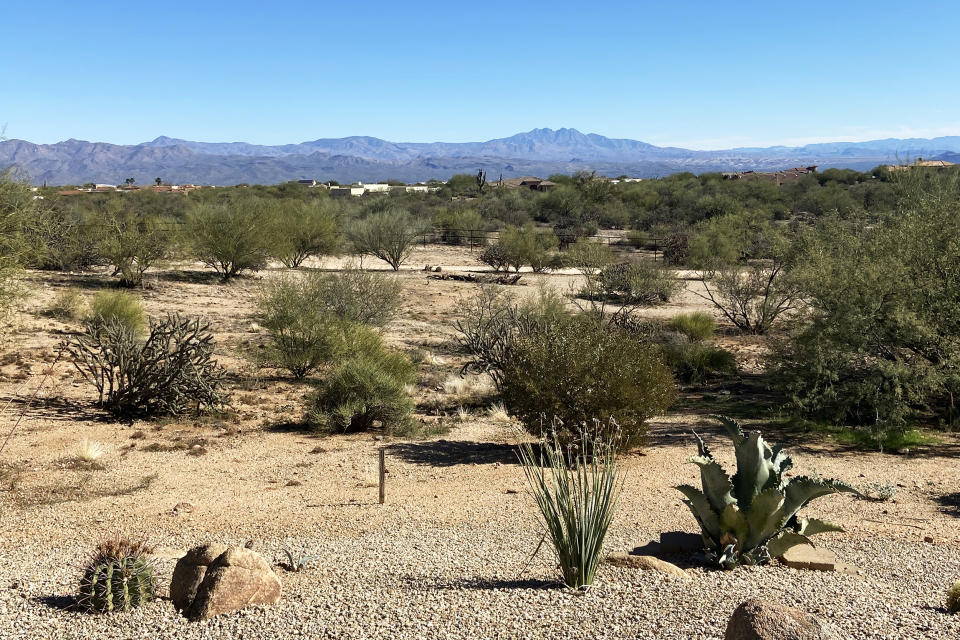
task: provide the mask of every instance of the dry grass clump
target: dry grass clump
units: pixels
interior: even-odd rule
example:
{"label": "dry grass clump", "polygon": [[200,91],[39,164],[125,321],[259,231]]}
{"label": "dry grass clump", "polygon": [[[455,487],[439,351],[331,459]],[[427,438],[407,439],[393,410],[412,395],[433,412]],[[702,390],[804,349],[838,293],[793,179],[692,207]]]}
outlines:
{"label": "dry grass clump", "polygon": [[79,321],[85,318],[88,312],[89,306],[84,295],[77,290],[72,288],[59,292],[53,302],[47,310],[47,315],[63,321]]}
{"label": "dry grass clump", "polygon": [[85,437],[80,440],[75,453],[76,460],[85,463],[96,463],[106,452],[105,448],[102,444]]}
{"label": "dry grass clump", "polygon": [[475,398],[485,396],[494,392],[493,384],[487,376],[463,376],[452,374],[444,380],[442,385],[444,392],[459,398]]}
{"label": "dry grass clump", "polygon": [[512,419],[505,406],[502,402],[496,402],[487,411],[489,419],[497,423],[510,423]]}

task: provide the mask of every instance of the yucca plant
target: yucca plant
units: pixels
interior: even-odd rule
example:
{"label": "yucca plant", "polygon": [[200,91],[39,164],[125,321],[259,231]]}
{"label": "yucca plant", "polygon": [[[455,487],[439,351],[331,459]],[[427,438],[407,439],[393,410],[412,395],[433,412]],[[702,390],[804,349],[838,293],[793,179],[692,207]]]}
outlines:
{"label": "yucca plant", "polygon": [[80,582],[77,604],[86,611],[97,612],[127,611],[153,599],[155,587],[152,565],[148,557],[150,547],[143,541],[132,540],[118,534],[114,537],[105,539],[94,550],[89,559]]}
{"label": "yucca plant", "polygon": [[622,485],[622,478],[617,465],[615,441],[595,439],[589,440],[584,433],[578,447],[563,447],[556,436],[536,448],[528,443],[521,448],[520,456],[525,475],[540,512],[547,535],[552,543],[562,574],[564,584],[573,589],[582,589],[591,586],[602,555],[602,546],[613,516]]}
{"label": "yucca plant", "polygon": [[815,498],[838,492],[860,493],[852,487],[839,481],[800,476],[786,479],[782,475],[792,467],[792,461],[779,446],[771,448],[756,431],[746,435],[737,421],[721,416],[712,416],[721,422],[733,441],[737,464],[737,473],[731,478],[715,460],[701,438],[695,433],[700,454],[689,459],[700,467],[702,491],[687,484],[675,487],[687,497],[685,501],[701,527],[708,560],[724,568],[732,568],[740,564],[761,564],[781,555],[792,546],[810,542],[809,536],[819,533],[843,530],[840,526],[820,520],[799,517],[798,511]]}

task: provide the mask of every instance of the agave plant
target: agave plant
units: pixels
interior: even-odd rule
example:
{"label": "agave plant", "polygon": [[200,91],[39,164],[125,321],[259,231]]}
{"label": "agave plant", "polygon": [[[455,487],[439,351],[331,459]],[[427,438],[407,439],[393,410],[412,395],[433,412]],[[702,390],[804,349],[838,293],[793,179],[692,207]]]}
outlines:
{"label": "agave plant", "polygon": [[687,497],[685,501],[700,525],[709,560],[724,568],[732,568],[740,564],[761,564],[781,555],[792,546],[810,542],[809,536],[819,533],[843,530],[840,526],[817,519],[799,517],[798,512],[813,499],[837,492],[859,493],[852,487],[839,481],[800,476],[786,479],[782,475],[792,467],[792,462],[779,445],[771,448],[756,431],[746,435],[737,421],[721,416],[713,416],[723,424],[733,441],[738,472],[731,478],[715,460],[701,438],[696,433],[699,454],[689,460],[700,467],[702,491],[688,484],[675,487]]}

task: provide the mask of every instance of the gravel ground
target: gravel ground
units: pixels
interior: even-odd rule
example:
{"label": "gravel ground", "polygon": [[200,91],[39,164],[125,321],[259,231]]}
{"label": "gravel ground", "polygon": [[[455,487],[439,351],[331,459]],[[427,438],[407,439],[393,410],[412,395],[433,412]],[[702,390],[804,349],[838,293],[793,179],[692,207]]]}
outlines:
{"label": "gravel ground", "polygon": [[[504,428],[482,420],[458,428],[447,440],[400,444],[390,451],[388,505],[378,506],[363,463],[382,444],[367,437],[334,438],[325,454],[311,454],[290,435],[249,434],[199,459],[175,452],[152,454],[183,482],[180,487],[158,484],[141,493],[27,507],[4,504],[0,536],[0,638],[222,638],[294,637],[366,638],[720,638],[730,613],[746,597],[762,597],[795,606],[832,621],[852,638],[951,638],[960,636],[960,618],[942,611],[945,590],[960,574],[960,543],[956,516],[937,507],[938,486],[906,486],[891,503],[871,503],[837,495],[822,500],[809,511],[845,524],[848,532],[821,536],[821,542],[863,572],[856,576],[795,570],[774,566],[725,572],[691,568],[692,581],[679,581],[653,573],[603,566],[595,588],[580,595],[556,586],[556,570],[546,547],[522,570],[540,537],[519,467],[509,461]],[[117,528],[147,533],[158,546],[157,568],[164,597],[177,551],[208,540],[240,545],[250,538],[269,561],[280,560],[285,547],[316,554],[317,560],[299,573],[279,571],[286,592],[279,606],[245,610],[202,623],[187,623],[164,598],[128,615],[89,615],[68,610],[84,554],[97,535]],[[681,439],[627,460],[628,481],[607,549],[629,550],[667,530],[693,530],[692,520],[663,479],[675,473],[692,480],[692,466],[680,464],[692,443]],[[801,467],[849,479],[910,476],[920,470],[951,468],[956,482],[955,460],[861,455],[851,470],[851,458],[807,452],[796,456]],[[237,494],[214,469],[236,459],[248,460],[243,476],[257,488]],[[294,462],[307,456],[316,463],[299,469],[300,486],[287,487],[270,475],[278,457]],[[489,457],[456,465],[452,457],[489,448]],[[173,513],[173,506],[187,499],[196,507],[190,514]],[[120,470],[108,469],[100,474],[108,478]]]}
{"label": "gravel ground", "polygon": [[[898,455],[847,452],[832,446],[794,443],[796,473],[817,473],[856,484],[879,483],[899,487],[893,501],[869,502],[838,494],[816,501],[806,513],[843,524],[847,532],[821,535],[818,542],[861,570],[859,576],[799,571],[777,566],[723,572],[690,567],[690,581],[604,565],[592,590],[576,594],[556,586],[557,571],[546,546],[527,564],[541,535],[515,454],[516,432],[478,412],[438,440],[387,443],[366,435],[320,438],[282,426],[299,418],[309,386],[248,375],[236,350],[249,336],[255,279],[226,286],[181,276],[160,280],[144,297],[149,314],[171,310],[208,315],[218,336],[218,355],[234,377],[234,416],[226,421],[112,422],[90,408],[91,391],[64,362],[54,367],[53,385],[29,411],[2,457],[17,471],[0,489],[0,638],[543,638],[720,638],[733,608],[750,596],[776,600],[832,621],[851,638],[960,638],[960,618],[942,610],[946,588],[960,577],[960,445],[949,437],[934,450]],[[679,412],[654,424],[650,448],[623,459],[628,479],[607,545],[609,552],[630,550],[668,531],[695,531],[697,526],[672,485],[697,481],[696,468],[683,462],[695,449],[690,428],[706,433],[712,448],[729,467],[729,446],[701,416]],[[200,623],[187,623],[165,597],[176,554],[203,542],[243,544],[250,539],[269,561],[280,561],[285,546],[317,555],[316,561],[300,573],[280,572],[285,596],[277,606],[245,610]],[[69,610],[86,552],[101,537],[118,530],[148,537],[157,546],[160,599],[127,615],[88,615]],[[450,316],[473,285],[429,280],[413,269],[402,273],[406,308],[388,330],[390,343],[427,350],[440,357],[430,376],[440,381],[461,366],[449,347]],[[0,359],[0,397],[13,397],[42,375],[64,333],[75,328],[40,313],[64,286],[98,287],[105,276],[30,275],[38,286],[24,315],[15,358]],[[81,437],[90,437],[108,448],[100,470],[79,468],[69,460]],[[466,265],[475,262],[465,250],[419,248],[414,264]],[[376,455],[388,444],[388,504],[376,505]],[[724,335],[743,363],[754,362],[763,345]],[[651,313],[665,315],[704,307],[689,290],[679,301]],[[419,400],[442,394],[421,381]],[[737,399],[715,394],[713,404]],[[569,286],[564,275],[554,285]]]}

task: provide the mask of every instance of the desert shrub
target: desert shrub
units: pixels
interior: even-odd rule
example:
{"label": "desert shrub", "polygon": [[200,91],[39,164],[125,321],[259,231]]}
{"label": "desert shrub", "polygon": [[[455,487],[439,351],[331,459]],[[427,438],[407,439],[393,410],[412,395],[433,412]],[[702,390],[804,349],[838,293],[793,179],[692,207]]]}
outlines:
{"label": "desert shrub", "polygon": [[638,263],[617,263],[606,266],[594,276],[588,278],[588,283],[583,292],[584,297],[594,298],[598,295],[609,301],[634,305],[654,305],[669,301],[683,289],[683,284],[668,271],[657,266],[644,262]]}
{"label": "desert shrub", "polygon": [[486,247],[480,255],[478,259],[483,263],[491,267],[496,271],[505,271],[509,270],[510,264],[510,260],[506,249],[502,243],[498,241]]}
{"label": "desert shrub", "polygon": [[565,266],[570,266],[577,269],[583,274],[589,276],[603,269],[616,261],[616,257],[608,245],[585,239],[581,239],[569,246],[563,253]]}
{"label": "desert shrub", "polygon": [[269,340],[256,354],[256,359],[263,365],[289,370],[295,378],[302,378],[333,358],[342,350],[345,332],[349,330],[348,323],[328,313],[314,304],[310,283],[304,279],[285,278],[265,285],[258,299],[258,322],[268,332]]}
{"label": "desert shrub", "polygon": [[90,311],[91,323],[100,324],[117,323],[128,328],[135,334],[141,333],[146,324],[146,316],[140,297],[124,291],[101,291],[94,295],[90,304]]}
{"label": "desert shrub", "polygon": [[264,199],[246,195],[229,203],[203,203],[196,205],[188,215],[185,230],[197,259],[218,272],[224,281],[239,275],[245,271],[258,271],[266,266],[270,255],[274,252],[274,235],[271,231],[271,211]]}
{"label": "desert shrub", "polygon": [[330,204],[325,200],[302,201],[288,198],[278,201],[276,214],[271,215],[274,239],[272,243],[274,256],[289,268],[298,268],[307,258],[327,255],[335,255],[339,249],[339,236],[336,216]]}
{"label": "desert shrub", "polygon": [[297,378],[302,378],[339,357],[351,355],[368,343],[380,344],[379,338],[362,324],[383,324],[396,308],[398,292],[396,282],[386,276],[351,269],[343,273],[333,274],[312,273],[299,277],[282,278],[264,285],[258,299],[258,322],[268,333],[269,341],[256,352],[256,359],[263,365],[286,369]]}
{"label": "desert shrub", "polygon": [[116,319],[89,323],[86,332],[66,343],[67,351],[78,371],[98,389],[100,405],[117,416],[148,416],[180,414],[193,407],[196,411],[222,406],[227,399],[222,389],[225,372],[213,359],[214,341],[208,325],[199,319],[170,314],[165,319],[151,322],[146,339],[140,339],[130,326]]}
{"label": "desert shrub", "polygon": [[563,427],[558,436],[565,444],[577,440],[582,432],[596,420],[605,426],[615,422],[622,429],[621,447],[642,443],[646,432],[646,420],[666,410],[676,394],[671,374],[660,360],[655,348],[642,343],[626,332],[604,328],[592,318],[577,316],[555,320],[532,333],[515,335],[502,370],[502,395],[506,405],[531,433],[543,436],[556,418]]}
{"label": "desert shrub", "polygon": [[98,251],[99,226],[93,215],[74,200],[67,203],[55,203],[51,206],[40,209],[33,218],[27,230],[30,241],[31,253],[29,260],[30,266],[40,269],[67,271],[81,271],[104,262]]}
{"label": "desert shrub", "polygon": [[119,275],[121,286],[137,286],[142,283],[144,271],[167,257],[171,249],[174,235],[171,222],[158,217],[137,214],[128,203],[117,198],[113,198],[104,202],[104,206],[98,208],[97,215],[96,251],[99,257],[114,268],[114,275]]}
{"label": "desert shrub", "polygon": [[649,236],[647,232],[635,229],[631,229],[626,235],[625,240],[627,245],[639,250],[646,246],[649,240]]}
{"label": "desert shrub", "polygon": [[805,415],[859,428],[879,446],[916,419],[952,423],[956,418],[955,398],[960,394],[960,202],[956,178],[938,174],[921,185],[908,185],[897,211],[870,227],[832,217],[824,220],[803,239],[804,248],[796,263],[795,272],[807,304],[796,318],[786,339],[776,344],[773,362],[793,408]]}
{"label": "desert shrub", "polygon": [[0,174],[0,322],[5,322],[15,307],[22,295],[20,280],[22,266],[28,261],[29,246],[24,237],[24,228],[34,216],[36,207],[27,183],[18,179],[8,170],[2,170]]}
{"label": "desert shrub", "polygon": [[679,333],[664,334],[659,344],[664,357],[664,361],[670,368],[679,381],[690,384],[698,384],[711,377],[735,373],[737,369],[736,360],[732,353],[715,345],[690,340],[686,335]]}
{"label": "desert shrub", "polygon": [[616,448],[608,441],[588,440],[584,435],[576,452],[554,439],[537,448],[528,443],[521,447],[521,462],[533,497],[539,509],[542,523],[551,542],[566,586],[573,589],[581,589],[591,585],[602,557],[603,544],[615,511],[623,481],[617,465]]}
{"label": "desert shrub", "polygon": [[425,225],[405,211],[397,209],[386,209],[372,214],[354,224],[348,232],[348,236],[357,254],[374,256],[385,261],[396,271],[410,256],[417,240],[424,233]]}
{"label": "desert shrub", "polygon": [[81,579],[77,596],[77,604],[86,611],[102,613],[119,611],[126,612],[155,598],[155,580],[149,555],[152,550],[145,542],[126,538],[118,535],[114,538],[109,538],[98,544],[88,559]]}
{"label": "desert shrub", "polygon": [[512,345],[517,336],[536,334],[542,327],[570,316],[564,300],[551,289],[541,288],[536,298],[519,303],[496,287],[481,287],[477,296],[464,304],[455,322],[457,344],[472,357],[463,367],[461,374],[469,372],[489,375],[498,389],[502,387],[503,369],[509,357]]}
{"label": "desert shrub", "polygon": [[439,230],[440,238],[443,242],[457,245],[472,244],[485,244],[486,234],[489,224],[482,214],[474,209],[467,208],[450,211],[443,211],[435,218],[434,223]]}
{"label": "desert shrub", "polygon": [[779,259],[753,261],[746,265],[731,265],[707,272],[700,272],[705,294],[698,294],[708,300],[731,322],[743,332],[758,335],[768,333],[778,319],[798,307],[802,300],[801,292],[796,280],[787,273],[785,262]]}
{"label": "desert shrub", "polygon": [[671,330],[683,334],[692,341],[701,341],[706,340],[712,337],[716,328],[716,323],[712,316],[703,312],[694,312],[690,313],[679,314],[670,319],[666,326]]}
{"label": "desert shrub", "polygon": [[312,399],[308,420],[317,430],[328,432],[361,431],[381,427],[389,432],[404,433],[411,429],[413,402],[404,388],[415,380],[415,369],[404,355],[380,348],[359,354],[340,363],[319,385]]}
{"label": "desert shrub", "polygon": [[336,317],[353,322],[376,326],[383,326],[392,319],[400,305],[401,284],[394,276],[363,270],[349,266],[338,272],[309,275],[315,304]]}
{"label": "desert shrub", "polygon": [[536,272],[545,271],[550,261],[551,253],[557,246],[557,236],[549,230],[538,229],[532,225],[527,225],[523,227],[507,227],[500,233],[499,242],[502,246],[505,253],[508,265],[518,271],[524,266],[530,266]]}
{"label": "desert shrub", "polygon": [[84,295],[77,290],[71,288],[58,293],[50,306],[47,310],[49,316],[62,320],[81,320],[88,312],[88,304]]}
{"label": "desert shrub", "polygon": [[673,233],[665,239],[662,251],[663,259],[667,265],[678,266],[686,264],[689,252],[689,236],[685,233]]}

